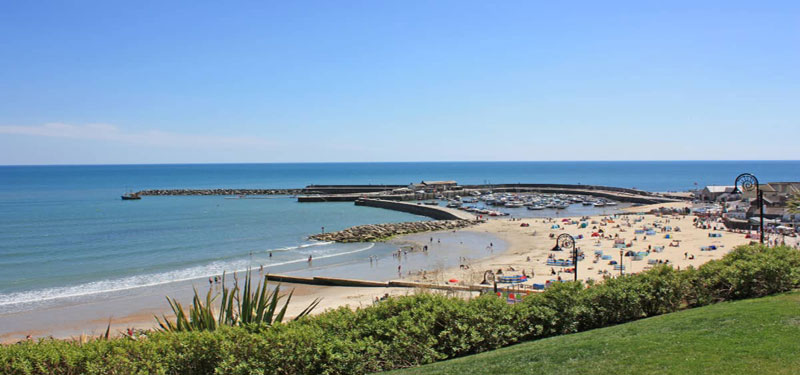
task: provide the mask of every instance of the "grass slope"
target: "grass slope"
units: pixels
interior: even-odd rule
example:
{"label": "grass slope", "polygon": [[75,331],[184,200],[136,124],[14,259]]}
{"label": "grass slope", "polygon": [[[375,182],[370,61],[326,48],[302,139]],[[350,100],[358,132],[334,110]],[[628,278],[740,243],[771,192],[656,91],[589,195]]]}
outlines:
{"label": "grass slope", "polygon": [[769,297],[718,304],[641,320],[616,326],[529,342],[497,350],[414,368],[391,372],[397,374],[632,374],[800,374],[800,291]]}

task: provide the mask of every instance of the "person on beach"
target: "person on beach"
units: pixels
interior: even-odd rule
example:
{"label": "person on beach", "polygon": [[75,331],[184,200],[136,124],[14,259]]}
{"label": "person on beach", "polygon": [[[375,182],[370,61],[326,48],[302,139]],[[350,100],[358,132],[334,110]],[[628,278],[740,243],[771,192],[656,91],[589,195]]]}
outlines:
{"label": "person on beach", "polygon": [[272,258],[273,255],[271,251],[269,254],[269,258]]}
{"label": "person on beach", "polygon": [[310,254],[307,261],[310,265],[312,262],[312,257]]}

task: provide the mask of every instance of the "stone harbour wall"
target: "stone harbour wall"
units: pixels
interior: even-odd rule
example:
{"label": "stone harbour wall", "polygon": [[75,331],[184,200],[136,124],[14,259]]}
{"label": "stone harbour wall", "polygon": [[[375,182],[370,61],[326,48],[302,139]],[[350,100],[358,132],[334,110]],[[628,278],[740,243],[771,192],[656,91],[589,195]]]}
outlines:
{"label": "stone harbour wall", "polygon": [[384,240],[393,236],[407,234],[433,231],[448,230],[453,230],[468,227],[476,223],[475,222],[464,220],[440,220],[439,221],[405,222],[355,226],[341,231],[312,235],[309,239],[324,241],[332,241],[344,243],[357,242],[372,242]]}
{"label": "stone harbour wall", "polygon": [[203,196],[226,195],[232,196],[245,195],[295,195],[300,193],[303,189],[237,189],[226,188],[222,189],[156,189],[144,190],[137,192],[138,195],[145,196]]}

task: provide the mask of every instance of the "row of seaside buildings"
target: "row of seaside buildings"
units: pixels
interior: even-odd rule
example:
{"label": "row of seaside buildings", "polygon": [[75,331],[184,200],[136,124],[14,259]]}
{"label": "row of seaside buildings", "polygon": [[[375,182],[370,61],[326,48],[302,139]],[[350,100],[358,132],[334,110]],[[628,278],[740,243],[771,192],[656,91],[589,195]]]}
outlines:
{"label": "row of seaside buildings", "polygon": [[[734,185],[728,186],[707,186],[695,194],[696,199],[705,202],[718,202],[725,208],[725,216],[732,219],[743,220],[757,219],[760,213],[755,190],[734,193]],[[800,223],[800,214],[789,212],[787,204],[792,197],[800,193],[800,182],[773,182],[758,185],[762,192],[764,204],[764,218],[769,220],[772,224],[781,223]]]}

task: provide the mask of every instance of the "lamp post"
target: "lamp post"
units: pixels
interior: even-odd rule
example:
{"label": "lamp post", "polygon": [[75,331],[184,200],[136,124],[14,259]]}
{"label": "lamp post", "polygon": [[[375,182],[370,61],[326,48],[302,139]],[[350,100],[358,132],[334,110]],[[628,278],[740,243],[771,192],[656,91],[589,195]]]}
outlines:
{"label": "lamp post", "polygon": [[620,265],[619,263],[620,271],[620,275],[623,275],[623,268],[624,268],[623,264],[623,260],[624,250],[620,250]]}
{"label": "lamp post", "polygon": [[577,249],[575,246],[575,240],[570,234],[564,233],[557,237],[556,247],[563,249],[570,249],[571,247],[572,253],[574,272],[574,281],[577,281],[577,270],[578,254]]}
{"label": "lamp post", "polygon": [[[764,244],[764,220],[763,197],[763,193],[760,189],[758,179],[753,174],[747,173],[743,173],[736,177],[732,194],[734,194],[745,191],[751,191],[755,190],[757,203],[759,206],[759,214],[760,220],[759,231],[760,243]],[[741,189],[739,189],[739,185],[741,185]]]}

